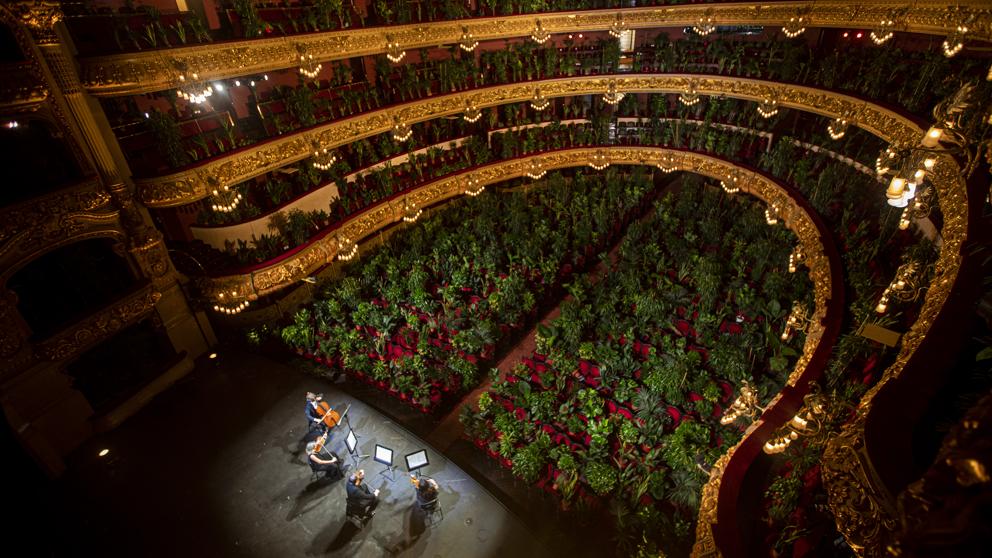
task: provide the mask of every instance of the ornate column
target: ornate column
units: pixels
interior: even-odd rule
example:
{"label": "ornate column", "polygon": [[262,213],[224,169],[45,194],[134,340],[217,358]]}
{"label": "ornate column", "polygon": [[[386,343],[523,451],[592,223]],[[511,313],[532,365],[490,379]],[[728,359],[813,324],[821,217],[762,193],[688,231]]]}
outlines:
{"label": "ornate column", "polygon": [[192,359],[206,351],[207,342],[179,285],[179,276],[173,267],[161,234],[154,226],[146,209],[135,202],[129,170],[108,122],[98,102],[82,88],[72,57],[71,41],[64,26],[59,25],[63,15],[56,1],[37,0],[33,2],[19,2],[12,7],[33,37],[42,70],[58,104],[64,106],[70,117],[64,124],[85,148],[86,155],[99,175],[102,183],[121,215],[121,222],[128,237],[127,249],[141,273],[162,296],[156,309],[176,350],[185,350]]}

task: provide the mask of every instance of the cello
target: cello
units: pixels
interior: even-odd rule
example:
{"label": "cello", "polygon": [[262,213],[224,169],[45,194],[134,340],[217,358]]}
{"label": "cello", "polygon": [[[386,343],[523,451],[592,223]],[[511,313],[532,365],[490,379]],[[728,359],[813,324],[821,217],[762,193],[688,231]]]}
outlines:
{"label": "cello", "polygon": [[322,400],[322,396],[318,396],[318,398],[315,407],[317,413],[321,418],[324,425],[328,428],[333,428],[340,422],[340,414],[333,410],[327,402]]}

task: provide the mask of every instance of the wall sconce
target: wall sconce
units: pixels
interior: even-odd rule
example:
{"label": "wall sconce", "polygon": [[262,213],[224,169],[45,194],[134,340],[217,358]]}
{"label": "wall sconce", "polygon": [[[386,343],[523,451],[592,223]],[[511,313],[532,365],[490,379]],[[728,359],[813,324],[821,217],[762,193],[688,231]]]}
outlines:
{"label": "wall sconce", "polygon": [[805,16],[798,14],[791,18],[782,28],[783,33],[790,39],[798,37],[806,31],[805,22]]}
{"label": "wall sconce", "polygon": [[588,165],[592,168],[598,171],[601,171],[609,167],[611,163],[607,154],[605,151],[600,149],[595,152],[591,157]]}
{"label": "wall sconce", "polygon": [[804,261],[805,257],[800,246],[796,246],[792,251],[789,257],[788,268],[789,273],[794,273],[797,271],[798,265]]}
{"label": "wall sconce", "polygon": [[358,253],[358,244],[345,237],[338,237],[338,249],[337,258],[341,261],[351,261]]}
{"label": "wall sconce", "polygon": [[849,121],[845,118],[839,117],[835,119],[828,125],[827,130],[830,137],[834,140],[838,140],[844,137],[849,126]]}
{"label": "wall sconce", "polygon": [[795,301],[786,322],[785,327],[781,336],[781,341],[786,341],[790,340],[794,332],[806,332],[811,323],[806,306],[799,302]]}
{"label": "wall sconce", "polygon": [[745,380],[741,385],[739,395],[725,412],[720,421],[722,425],[728,425],[743,417],[754,418],[758,412],[762,410],[759,404],[757,391]]}
{"label": "wall sconce", "polygon": [[470,123],[474,123],[480,119],[482,115],[481,109],[477,108],[470,100],[466,102],[466,107],[463,116],[464,120]]}
{"label": "wall sconce", "polygon": [[602,99],[608,104],[615,106],[625,97],[625,94],[617,91],[617,84],[615,79],[610,79],[608,82],[607,89]]}
{"label": "wall sconce", "polygon": [[471,197],[475,197],[481,194],[485,189],[485,185],[479,185],[480,181],[476,176],[470,174],[466,178],[466,188],[463,193]]}
{"label": "wall sconce", "polygon": [[542,161],[537,158],[531,159],[528,171],[526,173],[527,176],[534,180],[540,179],[547,173],[547,169],[545,169]]}
{"label": "wall sconce", "polygon": [[398,63],[406,56],[406,51],[402,50],[398,41],[394,41],[390,35],[386,35],[386,57],[393,63]]}
{"label": "wall sconce", "polygon": [[923,291],[923,287],[920,283],[922,269],[919,263],[913,260],[909,260],[898,268],[894,278],[883,292],[875,311],[880,314],[885,314],[892,299],[902,302],[910,302],[916,300]]}
{"label": "wall sconce", "polygon": [[608,31],[610,35],[614,37],[619,39],[623,33],[627,31],[628,27],[623,18],[622,13],[617,13],[615,21],[611,25]]}
{"label": "wall sconce", "polygon": [[462,28],[463,32],[459,41],[459,46],[463,51],[467,52],[471,52],[475,50],[479,43],[469,31],[467,27],[463,26]]}
{"label": "wall sconce", "polygon": [[697,89],[697,82],[694,80],[690,80],[687,84],[684,91],[679,96],[679,101],[688,106],[692,106],[698,103],[700,99]]}
{"label": "wall sconce", "polygon": [[544,96],[539,87],[537,87],[531,100],[530,105],[534,110],[541,111],[547,108],[550,104],[550,100]]}
{"label": "wall sconce", "polygon": [[401,121],[398,117],[394,117],[394,125],[392,131],[393,139],[399,142],[404,142],[410,139],[412,135],[412,128],[407,124]]}
{"label": "wall sconce", "polygon": [[245,297],[241,297],[236,290],[232,290],[229,294],[222,292],[218,293],[217,298],[217,302],[212,308],[216,312],[228,315],[235,315],[247,309],[250,305],[250,301]]}
{"label": "wall sconce", "polygon": [[770,98],[766,98],[760,102],[757,108],[758,113],[764,118],[770,118],[778,114],[777,100]]}
{"label": "wall sconce", "polygon": [[676,157],[670,153],[663,153],[655,166],[662,172],[667,174],[678,170],[678,167]]}
{"label": "wall sconce", "polygon": [[312,162],[313,167],[319,170],[324,171],[328,170],[333,166],[336,161],[336,156],[332,149],[320,147],[319,142],[313,142],[314,152]]}
{"label": "wall sconce", "polygon": [[703,16],[699,18],[696,24],[692,26],[693,31],[694,31],[701,36],[705,36],[713,32],[716,28],[712,14],[713,14],[713,9],[708,9]]}
{"label": "wall sconce", "polygon": [[543,45],[551,37],[551,33],[544,29],[542,25],[540,20],[536,20],[534,30],[531,31],[530,37],[536,44]]}
{"label": "wall sconce", "polygon": [[821,437],[826,431],[829,401],[814,384],[812,391],[805,396],[803,405],[794,417],[785,425],[779,429],[776,436],[769,440],[763,447],[765,454],[777,454],[782,452],[801,436],[806,436],[812,442]]}

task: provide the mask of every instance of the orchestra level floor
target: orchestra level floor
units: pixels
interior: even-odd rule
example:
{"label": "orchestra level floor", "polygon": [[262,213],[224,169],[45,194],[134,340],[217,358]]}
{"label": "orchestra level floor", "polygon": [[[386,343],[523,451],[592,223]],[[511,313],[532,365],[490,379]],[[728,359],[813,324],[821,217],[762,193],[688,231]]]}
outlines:
{"label": "orchestra level floor", "polygon": [[[50,555],[115,556],[236,556],[240,558],[284,556],[418,556],[437,557],[554,556],[520,521],[471,477],[399,425],[324,381],[255,355],[222,354],[216,362],[201,360],[196,370],[116,430],[96,436],[71,456],[68,473],[56,483],[50,503],[50,538],[39,546],[52,545]],[[362,453],[371,454],[375,443],[394,449],[395,482],[380,474],[384,467],[368,457],[361,462],[371,486],[381,488],[378,513],[362,531],[345,521],[345,482],[311,481],[311,471],[304,461],[304,392],[320,390],[338,411],[351,404],[348,414]],[[443,519],[430,526],[414,503],[414,492],[402,457],[421,448],[427,449],[431,464],[423,472],[440,482]],[[332,436],[330,446],[355,469],[344,445],[346,428],[343,424]],[[102,458],[96,454],[105,447],[110,453]]]}

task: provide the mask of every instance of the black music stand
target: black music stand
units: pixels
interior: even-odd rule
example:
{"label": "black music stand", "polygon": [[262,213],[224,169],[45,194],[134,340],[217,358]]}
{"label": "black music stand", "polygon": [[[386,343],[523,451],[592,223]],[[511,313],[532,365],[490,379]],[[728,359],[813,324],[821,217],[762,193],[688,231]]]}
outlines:
{"label": "black music stand", "polygon": [[418,478],[421,476],[420,468],[421,469],[429,465],[429,459],[425,448],[409,454],[405,455],[405,459],[408,472],[415,472]]}
{"label": "black music stand", "polygon": [[357,470],[358,465],[361,461],[370,456],[366,454],[360,454],[358,448],[358,437],[350,426],[345,439],[345,443],[351,457]]}
{"label": "black music stand", "polygon": [[394,450],[376,443],[374,451],[373,460],[386,466],[379,474],[383,476],[391,482],[395,482],[393,459],[393,451]]}

